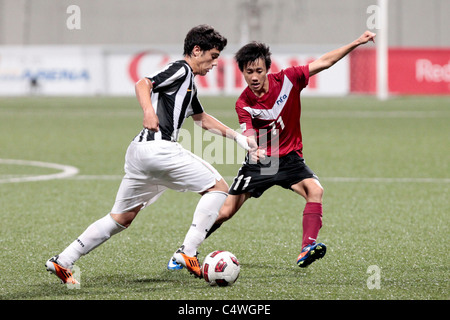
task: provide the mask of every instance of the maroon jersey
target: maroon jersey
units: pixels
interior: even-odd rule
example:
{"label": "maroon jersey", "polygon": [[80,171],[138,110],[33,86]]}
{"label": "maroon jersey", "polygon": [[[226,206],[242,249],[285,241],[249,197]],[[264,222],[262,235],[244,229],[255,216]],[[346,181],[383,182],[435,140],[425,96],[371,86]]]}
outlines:
{"label": "maroon jersey", "polygon": [[236,110],[243,133],[246,136],[256,135],[258,145],[261,149],[265,149],[268,156],[282,157],[295,150],[301,157],[303,147],[300,123],[301,109],[300,94],[301,90],[307,86],[309,78],[309,66],[297,66],[295,67],[290,67],[274,74],[268,74],[269,88],[268,92],[259,98],[253,93],[249,87],[245,89],[236,102]]}

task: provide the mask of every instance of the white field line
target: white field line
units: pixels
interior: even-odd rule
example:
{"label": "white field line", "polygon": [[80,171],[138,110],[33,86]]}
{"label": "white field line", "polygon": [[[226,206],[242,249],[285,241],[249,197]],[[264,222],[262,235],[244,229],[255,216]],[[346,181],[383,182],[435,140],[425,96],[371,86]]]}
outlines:
{"label": "white field line", "polygon": [[[0,175],[0,183],[11,183],[37,181],[44,181],[58,179],[83,180],[121,180],[124,175],[78,175],[79,171],[78,168],[72,166],[53,163],[34,161],[10,159],[0,159],[0,164],[41,167],[54,169],[62,171],[54,174],[38,175],[8,174]],[[326,182],[337,182],[360,183],[450,183],[450,178],[415,178],[411,177],[403,178],[396,178],[376,177],[372,178],[368,177],[321,177],[320,180]],[[232,176],[224,176],[225,180],[231,181],[235,178]]]}
{"label": "white field line", "polygon": [[[450,178],[380,178],[358,177],[321,177],[319,181],[334,182],[352,182],[361,183],[365,182],[370,183],[450,183]],[[77,175],[67,178],[73,180],[118,180],[122,179],[123,175]],[[234,178],[234,176],[225,176],[224,179],[231,182]]]}
{"label": "white field line", "polygon": [[23,166],[29,166],[47,168],[61,170],[62,171],[54,174],[17,176],[13,177],[9,176],[4,177],[0,176],[0,183],[28,182],[33,181],[41,181],[59,179],[67,178],[78,174],[79,171],[78,168],[71,166],[53,163],[34,161],[11,159],[0,159],[0,164],[16,165]]}

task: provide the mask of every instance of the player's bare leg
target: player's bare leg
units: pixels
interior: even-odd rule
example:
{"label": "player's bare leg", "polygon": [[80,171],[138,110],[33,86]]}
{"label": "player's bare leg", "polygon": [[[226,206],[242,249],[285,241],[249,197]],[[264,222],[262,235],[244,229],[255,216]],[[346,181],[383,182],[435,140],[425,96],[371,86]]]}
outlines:
{"label": "player's bare leg", "polygon": [[246,200],[250,198],[251,194],[246,192],[245,194],[235,195],[228,195],[228,196],[219,212],[219,214],[215,222],[205,237],[207,238],[214,232],[226,221],[232,218],[237,211],[239,210]]}
{"label": "player's bare leg", "polygon": [[297,193],[305,198],[307,203],[309,202],[322,203],[323,194],[324,192],[323,188],[318,180],[313,178],[309,178],[301,181],[298,183],[291,186],[292,189]]}
{"label": "player's bare leg", "polygon": [[245,194],[235,195],[229,195],[226,200],[224,204],[219,212],[219,216],[216,220],[215,224],[221,224],[226,221],[232,218],[237,211],[241,208],[245,201],[249,199],[251,194],[249,193],[243,193]]}

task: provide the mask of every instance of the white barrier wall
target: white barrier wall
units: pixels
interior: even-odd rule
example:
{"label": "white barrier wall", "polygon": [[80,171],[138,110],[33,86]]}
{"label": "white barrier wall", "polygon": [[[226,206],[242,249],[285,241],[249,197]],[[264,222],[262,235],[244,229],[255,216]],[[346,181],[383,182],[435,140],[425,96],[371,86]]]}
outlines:
{"label": "white barrier wall", "polygon": [[[0,47],[0,95],[26,95],[30,94],[57,95],[134,95],[134,84],[141,77],[148,76],[161,69],[169,62],[182,58],[180,54],[171,54],[158,50],[113,50],[95,46],[61,47],[55,46],[29,47]],[[196,81],[199,91],[202,95],[239,95],[246,85],[233,59],[233,55],[224,53],[220,58],[218,67],[213,69],[206,77],[196,77]],[[349,93],[349,64],[346,57],[332,68],[312,78],[309,85],[304,91],[304,95],[333,96],[345,95]],[[291,54],[273,54],[271,71],[276,72],[289,66],[306,64],[318,58],[323,53]]]}
{"label": "white barrier wall", "polygon": [[103,58],[100,48],[92,47],[58,47],[38,46],[36,47],[0,47],[0,95],[26,95],[31,93],[35,94],[52,95],[92,95],[105,93]]}

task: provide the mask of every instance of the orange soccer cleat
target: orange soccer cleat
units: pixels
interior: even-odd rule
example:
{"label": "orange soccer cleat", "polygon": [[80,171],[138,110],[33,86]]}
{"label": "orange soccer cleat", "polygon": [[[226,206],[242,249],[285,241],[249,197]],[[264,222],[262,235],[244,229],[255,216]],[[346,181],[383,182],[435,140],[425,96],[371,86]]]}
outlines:
{"label": "orange soccer cleat", "polygon": [[58,259],[58,255],[56,255],[48,260],[45,265],[48,271],[54,274],[65,284],[69,283],[70,284],[79,284],[77,280],[73,277],[72,270],[68,268],[64,268],[59,262]]}
{"label": "orange soccer cleat", "polygon": [[177,263],[182,265],[187,268],[187,270],[195,276],[199,278],[202,278],[201,266],[198,260],[197,255],[193,257],[190,257],[180,250],[178,250],[174,255],[174,257]]}

